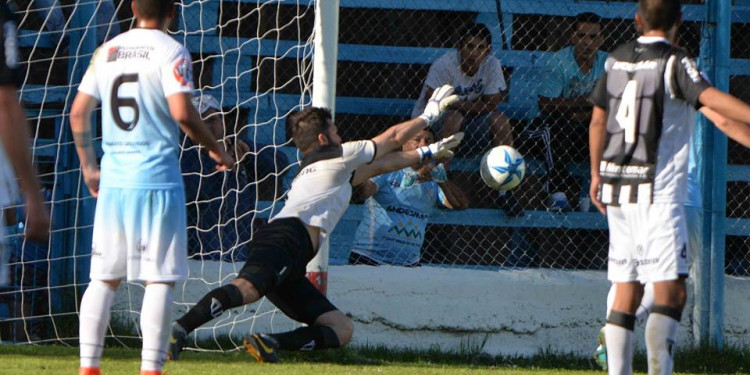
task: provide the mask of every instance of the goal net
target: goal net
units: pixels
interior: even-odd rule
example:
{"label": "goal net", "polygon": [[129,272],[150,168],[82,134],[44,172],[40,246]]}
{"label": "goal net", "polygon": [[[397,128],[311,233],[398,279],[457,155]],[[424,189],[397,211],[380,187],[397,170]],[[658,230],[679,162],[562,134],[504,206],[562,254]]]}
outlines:
{"label": "goal net", "polygon": [[[594,81],[588,74],[564,88],[549,88],[553,75],[570,68],[558,57],[580,42],[600,51],[592,69],[617,45],[636,36],[633,20],[635,1],[513,0],[438,1],[340,0],[335,122],[344,141],[371,138],[391,125],[409,118],[434,62],[458,50],[461,31],[474,22],[488,27],[490,56],[500,61],[505,90],[497,110],[505,118],[493,126],[483,120],[466,122],[467,139],[448,167],[447,177],[468,200],[467,210],[450,210],[436,205],[423,209],[384,205],[382,211],[373,210],[374,201],[356,197],[331,237],[329,259],[333,269],[329,290],[334,303],[354,317],[360,343],[396,341],[417,347],[474,334],[498,337],[484,342],[495,350],[528,351],[562,344],[562,349],[584,352],[604,321],[603,304],[608,286],[604,276],[608,244],[606,219],[592,209],[587,196],[589,178],[587,121],[538,96],[575,98],[587,95]],[[281,206],[300,157],[285,133],[284,116],[312,103],[315,0],[182,0],[169,34],[186,45],[192,56],[197,104],[231,150],[243,154],[236,173],[218,173],[199,148],[185,139],[180,156],[187,197],[190,279],[175,288],[175,314],[182,314],[209,291],[232,280],[242,266],[250,238]],[[33,135],[33,152],[49,203],[54,228],[48,244],[35,244],[22,240],[23,211],[20,206],[9,207],[6,243],[11,252],[12,287],[0,289],[0,340],[16,342],[75,342],[77,335],[77,307],[87,283],[94,203],[81,179],[67,116],[80,79],[97,45],[134,26],[128,0],[14,0],[20,25],[19,39],[26,77],[19,95],[27,111]],[[241,344],[233,339],[251,332],[284,330],[295,325],[266,301],[230,311],[196,332],[190,350],[234,349]],[[481,155],[495,143],[495,137],[509,136],[526,161],[526,176],[520,186],[504,197],[484,185],[478,172]],[[353,247],[359,249],[363,219],[388,214],[389,258],[404,263],[421,263],[421,268],[348,266]],[[109,337],[125,342],[136,342],[142,286],[130,283],[119,290]],[[706,38],[706,5],[701,0],[688,0],[684,4],[680,43],[693,55],[711,59],[702,48]],[[748,275],[744,199],[730,197],[734,227],[728,228],[729,273]],[[741,83],[748,74],[743,56],[739,56],[732,77]],[[747,184],[745,172],[732,174],[731,188],[739,191]],[[742,7],[733,15],[738,27],[744,27],[748,12]],[[749,164],[744,153],[730,154],[731,164]],[[594,14],[583,21],[596,27],[580,28],[579,14]],[[384,179],[380,185],[409,183]],[[524,214],[519,218],[509,214],[514,207]],[[501,122],[508,134],[494,132]],[[496,295],[507,284],[509,293]]]}
{"label": "goal net", "polygon": [[[296,167],[297,153],[284,133],[285,114],[310,104],[312,73],[312,30],[315,7],[313,1],[192,1],[177,2],[177,16],[168,32],[191,52],[196,93],[195,103],[214,132],[238,156],[239,166],[233,173],[215,172],[213,162],[194,144],[185,138],[180,157],[186,191],[190,269],[189,281],[175,288],[176,313],[185,312],[202,294],[233,279],[246,257],[246,246],[256,229],[277,211],[287,178]],[[129,1],[87,1],[29,0],[16,3],[21,32],[19,41],[25,64],[25,80],[19,95],[27,111],[33,135],[33,151],[46,194],[54,228],[48,244],[37,244],[22,240],[23,216],[22,206],[8,207],[7,248],[11,251],[12,287],[0,290],[0,340],[19,342],[73,342],[77,337],[77,307],[87,282],[95,201],[88,193],[80,174],[67,118],[79,82],[97,45],[135,26]],[[142,287],[131,283],[119,290],[110,335],[120,341],[138,337],[138,317]],[[226,314],[213,328],[198,331],[196,337],[203,340],[215,336],[211,330],[222,330],[222,336],[238,336],[237,326],[244,333],[257,324],[273,319],[275,308],[269,303],[261,303]],[[96,132],[101,130],[97,113]],[[236,342],[223,346],[233,349]]]}

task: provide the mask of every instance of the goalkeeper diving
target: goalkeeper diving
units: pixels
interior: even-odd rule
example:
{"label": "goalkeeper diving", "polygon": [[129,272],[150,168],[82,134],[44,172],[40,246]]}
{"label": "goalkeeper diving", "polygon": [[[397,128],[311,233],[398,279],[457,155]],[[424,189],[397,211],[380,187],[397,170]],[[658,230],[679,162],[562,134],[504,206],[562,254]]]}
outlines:
{"label": "goalkeeper diving", "polygon": [[349,205],[352,189],[376,175],[398,170],[426,160],[449,158],[463,137],[462,132],[432,144],[409,151],[395,151],[421,131],[435,123],[446,108],[459,99],[453,93],[453,87],[446,85],[435,90],[422,114],[415,118],[393,126],[372,139],[342,143],[328,109],[311,107],[287,116],[286,131],[302,154],[301,169],[293,181],[284,208],[258,231],[248,246],[248,260],[233,281],[208,293],[173,325],[169,355],[176,360],[187,341],[187,336],[197,328],[217,317],[227,310],[254,302],[264,296],[289,317],[307,325],[292,331],[272,334],[254,334],[245,339],[245,347],[259,362],[279,362],[278,350],[322,349],[343,347],[349,343],[353,334],[352,320],[333,305],[305,276],[306,266],[333,230]]}

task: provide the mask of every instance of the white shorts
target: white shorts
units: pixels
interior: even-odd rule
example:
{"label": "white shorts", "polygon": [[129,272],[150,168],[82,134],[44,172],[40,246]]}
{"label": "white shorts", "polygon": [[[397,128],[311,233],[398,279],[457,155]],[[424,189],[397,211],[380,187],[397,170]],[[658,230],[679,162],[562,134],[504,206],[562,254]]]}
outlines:
{"label": "white shorts", "polygon": [[643,283],[674,280],[687,275],[689,266],[688,237],[684,204],[678,203],[662,203],[644,204],[626,204],[619,207],[607,206],[607,214],[610,237],[608,268],[608,279],[613,282],[628,282],[639,281]]}
{"label": "white shorts", "polygon": [[100,188],[96,207],[93,234],[90,278],[98,280],[112,280],[126,278],[130,281],[157,281],[164,282],[185,280],[188,274],[187,259],[187,237],[185,197],[183,189],[144,189]]}

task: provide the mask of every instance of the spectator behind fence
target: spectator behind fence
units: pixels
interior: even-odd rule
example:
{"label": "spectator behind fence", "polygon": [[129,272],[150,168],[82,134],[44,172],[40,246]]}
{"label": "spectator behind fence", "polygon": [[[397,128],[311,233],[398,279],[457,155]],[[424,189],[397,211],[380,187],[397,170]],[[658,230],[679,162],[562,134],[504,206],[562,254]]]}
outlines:
{"label": "spectator behind fence", "polygon": [[[511,125],[507,117],[498,111],[498,104],[507,97],[507,88],[501,64],[498,58],[490,54],[492,39],[490,31],[484,24],[470,24],[461,32],[457,49],[442,56],[432,64],[419,98],[412,111],[412,116],[420,114],[425,106],[425,98],[429,97],[435,89],[445,84],[449,84],[455,87],[455,93],[460,96],[461,100],[451,105],[437,126],[438,138],[444,138],[463,130],[467,136],[460,147],[459,154],[478,154],[488,146],[512,145],[513,139]],[[502,192],[499,198],[499,206],[510,216],[523,216],[523,209],[512,195]]]}
{"label": "spectator behind fence", "polygon": [[[547,77],[543,81],[538,93],[540,113],[536,123],[549,128],[551,139],[550,145],[553,163],[549,167],[549,190],[548,209],[554,211],[570,211],[571,207],[566,193],[570,193],[570,186],[576,186],[575,180],[571,182],[566,165],[571,162],[587,162],[589,158],[587,145],[589,121],[591,117],[592,107],[589,98],[598,78],[604,73],[604,62],[609,54],[599,50],[604,38],[602,32],[601,19],[597,14],[587,12],[578,14],[570,38],[571,45],[553,54],[546,64]],[[585,205],[580,205],[581,209],[586,209]]]}
{"label": "spectator behind fence", "polygon": [[[114,4],[113,0],[99,0],[95,12],[95,18],[91,26],[97,27],[97,43],[100,44],[119,34],[121,30],[116,16],[117,8]],[[67,21],[58,0],[31,0],[30,5],[36,7],[39,16],[43,23],[43,27],[57,39],[63,35],[59,34],[66,28]]]}
{"label": "spectator behind fence", "polygon": [[[192,257],[200,257],[204,259],[244,260],[244,244],[250,239],[252,219],[252,211],[255,207],[256,185],[249,183],[246,168],[239,168],[231,172],[222,172],[214,170],[214,164],[204,150],[195,145],[189,138],[185,136],[180,160],[184,183],[187,206],[188,240],[188,254]],[[226,134],[220,103],[212,95],[198,95],[191,100],[216,140],[223,140],[226,150],[234,150],[236,159],[244,167],[252,156],[248,145],[233,134]]]}
{"label": "spectator behind fence", "polygon": [[[448,177],[442,164],[428,162],[371,178],[357,188],[357,193],[367,199],[362,219],[356,232],[353,246],[349,259],[349,264],[379,265],[418,266],[420,261],[420,253],[425,237],[427,220],[438,204],[451,209],[465,209],[469,203],[465,195]],[[424,129],[402,146],[404,151],[414,150],[433,143],[434,137],[430,129]]]}

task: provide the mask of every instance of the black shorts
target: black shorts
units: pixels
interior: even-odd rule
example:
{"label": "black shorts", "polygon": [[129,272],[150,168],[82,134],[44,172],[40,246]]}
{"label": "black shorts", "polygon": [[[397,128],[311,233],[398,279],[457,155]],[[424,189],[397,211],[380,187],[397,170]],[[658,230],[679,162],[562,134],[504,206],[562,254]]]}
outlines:
{"label": "black shorts", "polygon": [[260,229],[248,245],[248,259],[237,277],[250,281],[262,296],[266,296],[273,304],[291,318],[310,325],[322,314],[337,309],[306,277],[306,266],[315,254],[309,234],[303,223],[298,218],[282,218],[267,224]]}

